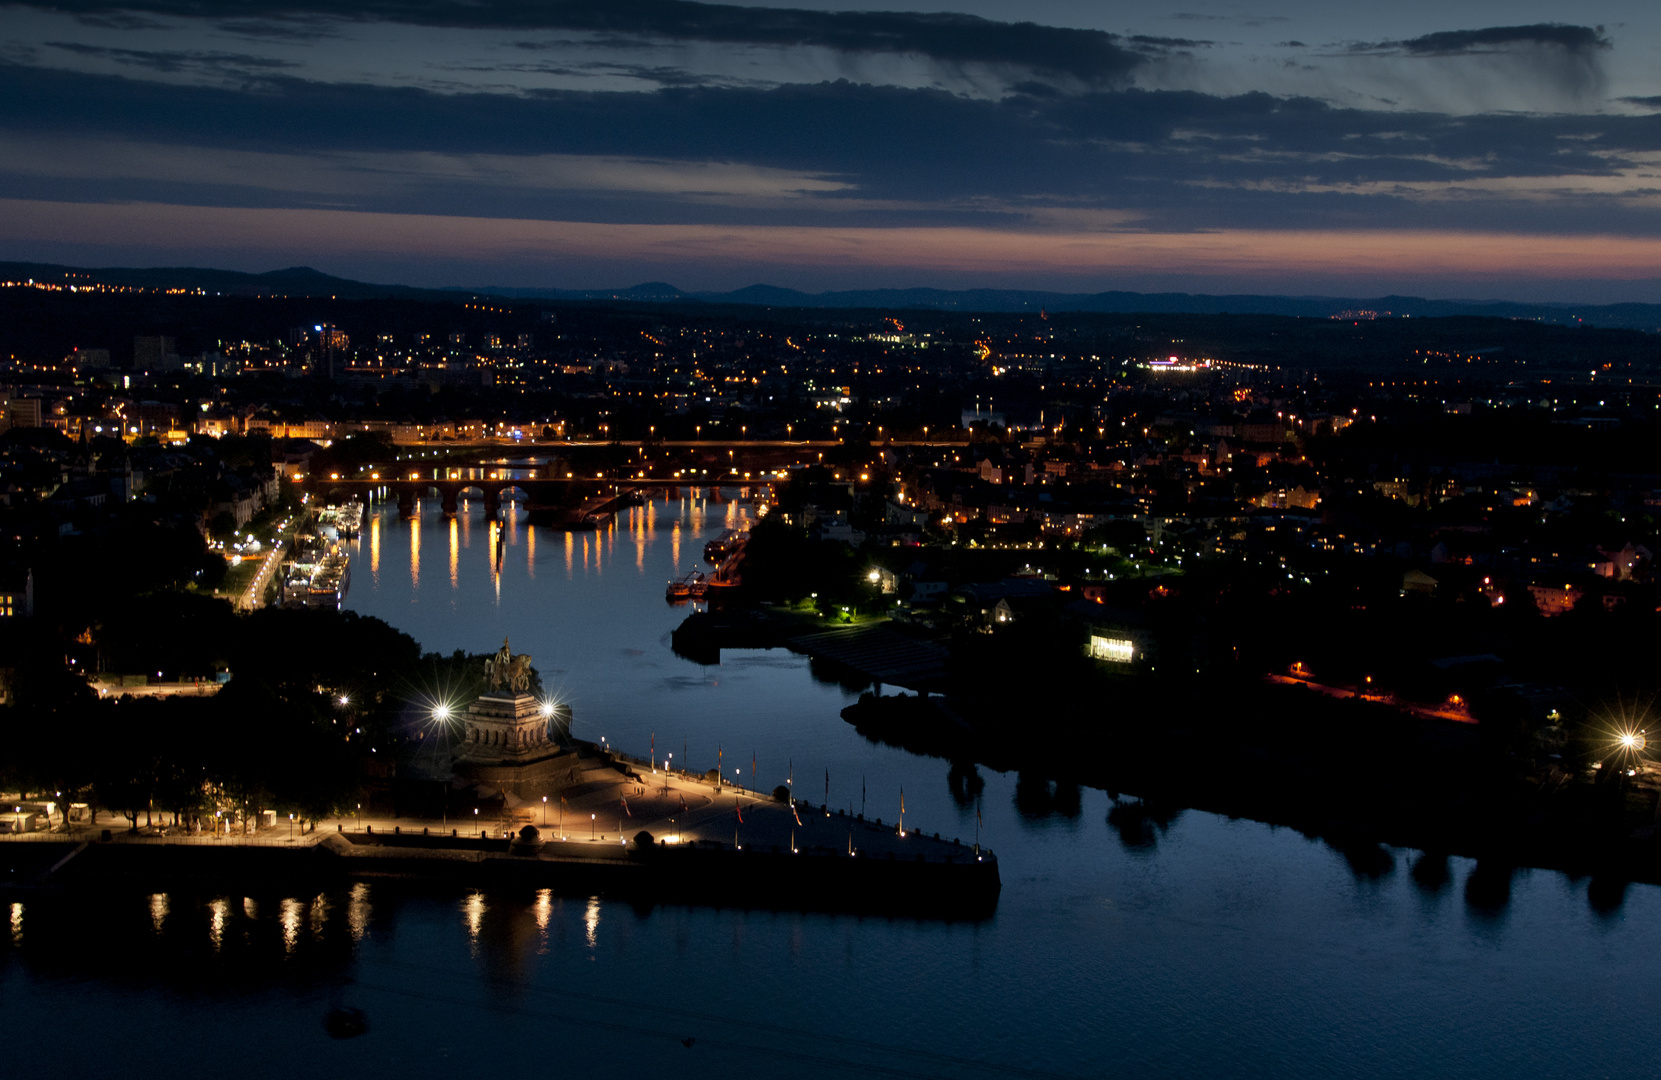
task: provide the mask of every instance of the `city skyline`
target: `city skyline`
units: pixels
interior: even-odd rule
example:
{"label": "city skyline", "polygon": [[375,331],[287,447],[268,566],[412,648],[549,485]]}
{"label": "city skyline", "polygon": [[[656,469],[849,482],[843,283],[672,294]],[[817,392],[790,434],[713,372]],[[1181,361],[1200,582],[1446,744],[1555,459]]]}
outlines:
{"label": "city skyline", "polygon": [[661,278],[688,289],[729,289],[760,282],[809,290],[922,286],[1381,295],[1611,302],[1655,299],[1661,244],[1651,171],[1661,146],[1661,87],[1648,60],[1661,42],[1661,20],[1632,4],[1584,7],[1565,23],[1561,4],[1465,5],[1455,17],[1420,3],[1381,12],[1330,12],[1312,5],[1199,3],[1175,13],[1150,5],[898,4],[883,12],[678,3],[432,6],[400,3],[263,5],[253,20],[241,5],[93,1],[9,6],[1,36],[0,243],[11,258],[98,265],[212,265],[254,271],[302,262],[344,276],[412,284],[600,288]]}

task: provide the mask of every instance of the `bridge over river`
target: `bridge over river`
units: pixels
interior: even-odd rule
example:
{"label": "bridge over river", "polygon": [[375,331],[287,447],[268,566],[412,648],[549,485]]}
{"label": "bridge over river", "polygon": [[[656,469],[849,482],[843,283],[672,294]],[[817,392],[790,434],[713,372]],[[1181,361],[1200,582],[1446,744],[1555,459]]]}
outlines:
{"label": "bridge over river", "polygon": [[621,478],[527,475],[524,469],[447,468],[433,471],[443,475],[394,478],[375,476],[364,478],[311,477],[302,483],[314,494],[338,502],[357,497],[367,503],[395,501],[405,521],[416,516],[420,500],[438,498],[445,518],[457,516],[462,499],[481,502],[489,519],[499,517],[503,503],[516,502],[527,510],[531,523],[570,528],[590,528],[602,523],[622,507],[637,504],[653,492],[677,493],[681,488],[737,488],[771,492],[771,483],[743,478],[719,478],[722,482],[653,477]]}

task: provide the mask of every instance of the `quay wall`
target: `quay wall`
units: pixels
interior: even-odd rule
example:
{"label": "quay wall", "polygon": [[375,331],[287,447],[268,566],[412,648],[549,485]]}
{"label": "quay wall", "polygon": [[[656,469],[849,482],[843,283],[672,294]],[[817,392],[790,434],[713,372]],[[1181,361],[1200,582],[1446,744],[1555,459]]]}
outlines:
{"label": "quay wall", "polygon": [[967,848],[961,860],[883,858],[824,851],[780,852],[692,844],[659,846],[642,851],[619,844],[583,845],[579,854],[550,855],[545,846],[525,848],[504,840],[401,837],[392,842],[334,834],[317,843],[293,847],[247,844],[92,843],[51,873],[17,889],[98,889],[122,885],[163,889],[187,881],[230,888],[241,886],[320,887],[347,880],[382,879],[473,888],[550,888],[565,895],[599,895],[640,903],[842,912],[953,919],[982,919],[993,914],[1001,887],[996,858],[977,859]]}

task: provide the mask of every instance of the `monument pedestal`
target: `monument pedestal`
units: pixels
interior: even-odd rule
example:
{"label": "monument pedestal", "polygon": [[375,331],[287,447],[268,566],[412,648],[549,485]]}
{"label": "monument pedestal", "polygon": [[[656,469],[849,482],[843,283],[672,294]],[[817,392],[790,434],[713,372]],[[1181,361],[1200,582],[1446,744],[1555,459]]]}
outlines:
{"label": "monument pedestal", "polygon": [[550,718],[536,698],[524,693],[513,694],[498,691],[485,693],[470,706],[464,720],[463,738],[455,753],[456,763],[490,766],[512,766],[528,764],[559,754],[561,747],[549,734]]}

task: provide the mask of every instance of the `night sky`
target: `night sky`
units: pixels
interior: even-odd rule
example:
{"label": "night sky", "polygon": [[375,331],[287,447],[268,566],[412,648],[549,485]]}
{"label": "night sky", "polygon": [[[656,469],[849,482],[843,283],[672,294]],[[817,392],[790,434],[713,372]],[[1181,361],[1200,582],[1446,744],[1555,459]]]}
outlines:
{"label": "night sky", "polygon": [[768,283],[811,289],[916,285],[1417,295],[1594,301],[1661,299],[1661,5],[1630,2],[1324,3],[1299,0],[1090,3],[1062,0],[820,4],[811,9],[651,0],[276,0],[255,4],[191,0],[69,1],[0,7],[0,257],[98,265],[207,265],[255,271],[303,263],[346,276],[414,284],[609,287],[656,279],[699,290]]}

